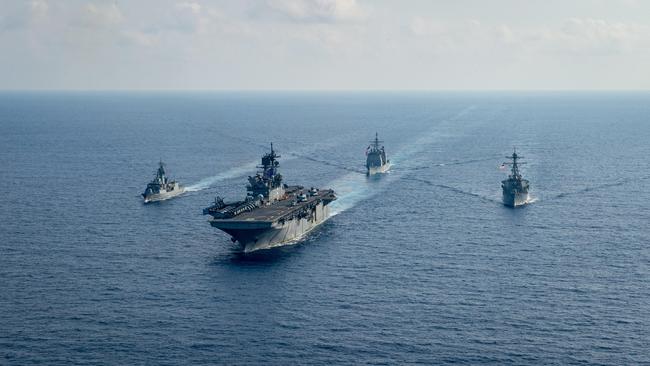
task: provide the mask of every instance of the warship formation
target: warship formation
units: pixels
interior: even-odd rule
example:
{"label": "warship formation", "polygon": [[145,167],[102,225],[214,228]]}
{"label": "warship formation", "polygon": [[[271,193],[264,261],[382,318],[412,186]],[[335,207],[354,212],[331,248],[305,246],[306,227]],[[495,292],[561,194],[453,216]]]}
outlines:
{"label": "warship formation", "polygon": [[156,174],[153,180],[147,184],[145,191],[142,194],[145,203],[146,203],[164,200],[177,196],[183,193],[185,189],[178,183],[167,178],[163,162],[160,160]]}
{"label": "warship formation", "polygon": [[[248,176],[247,193],[243,200],[226,203],[222,198],[217,196],[213,204],[203,210],[203,214],[210,216],[209,220],[210,225],[230,235],[232,241],[238,243],[245,253],[276,246],[295,241],[324,221],[329,217],[329,204],[337,199],[335,192],[331,189],[306,188],[299,185],[290,186],[283,183],[283,177],[279,171],[279,157],[271,145],[270,151],[262,156],[258,172],[253,176]],[[511,171],[507,179],[501,183],[504,206],[517,207],[529,203],[529,181],[523,178],[519,169],[521,156],[517,155],[516,148],[512,155],[505,157],[512,161],[501,164],[503,169],[510,164]],[[163,163],[160,162],[155,178],[150,182],[142,195],[145,203],[174,197],[184,192],[184,188],[178,183],[167,178]],[[366,172],[368,176],[387,172],[390,167],[390,163],[377,134],[366,150]]]}

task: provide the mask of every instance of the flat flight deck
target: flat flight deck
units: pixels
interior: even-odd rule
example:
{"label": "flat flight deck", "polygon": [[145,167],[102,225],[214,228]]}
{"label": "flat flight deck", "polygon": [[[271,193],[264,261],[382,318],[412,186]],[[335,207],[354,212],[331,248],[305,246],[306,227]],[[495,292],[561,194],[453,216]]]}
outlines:
{"label": "flat flight deck", "polygon": [[[270,205],[261,206],[251,211],[247,211],[231,218],[211,219],[210,221],[214,223],[221,222],[236,222],[257,221],[274,222],[307,206],[319,200],[332,200],[336,199],[334,191],[330,189],[322,190],[318,191],[315,195],[310,195],[308,190],[295,190],[289,193],[287,199],[277,201]],[[297,196],[303,193],[308,197],[304,202],[297,202]],[[291,204],[296,201],[295,206]]]}

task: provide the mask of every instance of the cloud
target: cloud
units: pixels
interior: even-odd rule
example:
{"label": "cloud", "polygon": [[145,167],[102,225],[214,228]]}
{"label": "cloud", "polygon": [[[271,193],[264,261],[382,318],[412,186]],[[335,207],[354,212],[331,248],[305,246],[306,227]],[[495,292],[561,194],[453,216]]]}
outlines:
{"label": "cloud", "polygon": [[409,34],[422,49],[431,51],[435,53],[445,53],[449,52],[462,53],[475,53],[485,49],[506,48],[512,48],[518,41],[519,34],[510,27],[504,24],[496,25],[486,25],[475,19],[466,19],[461,21],[451,22],[440,21],[417,16],[412,18],[408,26]]}
{"label": "cloud", "polygon": [[421,17],[413,17],[408,28],[411,35],[428,41],[433,49],[448,51],[498,47],[501,52],[508,50],[515,52],[552,53],[605,55],[631,51],[636,51],[640,48],[650,46],[650,26],[633,23],[611,22],[602,19],[584,18],[569,18],[557,26],[513,27],[505,24],[495,25],[487,25],[475,20],[469,20],[449,23]]}
{"label": "cloud", "polygon": [[160,22],[160,31],[172,31],[189,34],[203,33],[210,32],[210,29],[221,22],[232,22],[228,19],[218,9],[210,4],[204,5],[195,1],[182,1],[176,3],[167,14],[166,20]]}
{"label": "cloud", "polygon": [[179,9],[187,9],[191,11],[191,12],[195,14],[199,14],[200,13],[202,8],[200,4],[196,2],[181,2],[176,5]]}
{"label": "cloud", "polygon": [[620,0],[633,4],[628,7],[603,5],[598,13],[593,6],[552,7],[544,16],[513,0],[509,13],[505,14],[492,6],[478,4],[469,11],[464,4],[433,1],[409,2],[358,0],[142,0],[137,1],[93,0],[0,0],[0,48],[13,50],[0,57],[0,88],[23,86],[106,88],[127,86],[209,88],[334,88],[413,87],[418,88],[533,87],[590,87],[605,74],[611,75],[607,85],[650,86],[650,77],[643,71],[650,60],[650,23],[642,16],[650,7],[650,3],[636,0]]}
{"label": "cloud", "polygon": [[260,3],[267,11],[286,18],[293,21],[304,22],[328,22],[349,21],[363,18],[364,13],[355,0],[268,0],[264,3]]}
{"label": "cloud", "polygon": [[125,30],[119,33],[123,38],[123,39],[127,44],[129,43],[144,47],[151,47],[159,44],[161,36],[158,34],[154,34],[146,32],[135,30]]}
{"label": "cloud", "polygon": [[46,16],[49,8],[47,2],[43,0],[25,1],[18,2],[4,1],[0,1],[0,31],[16,30],[28,27],[32,23],[40,20]]}
{"label": "cloud", "polygon": [[49,8],[48,3],[44,0],[35,0],[30,3],[32,18],[37,19],[41,19],[47,16]]}
{"label": "cloud", "polygon": [[88,28],[103,28],[115,26],[125,21],[125,18],[120,9],[115,2],[107,3],[109,2],[89,2],[84,5],[77,14],[74,23],[77,26]]}
{"label": "cloud", "polygon": [[561,29],[547,33],[548,36],[547,41],[557,43],[565,49],[575,52],[588,52],[605,53],[620,52],[634,49],[637,47],[646,46],[650,40],[650,27],[632,23],[610,22],[602,19],[582,18],[571,18],[566,20]]}

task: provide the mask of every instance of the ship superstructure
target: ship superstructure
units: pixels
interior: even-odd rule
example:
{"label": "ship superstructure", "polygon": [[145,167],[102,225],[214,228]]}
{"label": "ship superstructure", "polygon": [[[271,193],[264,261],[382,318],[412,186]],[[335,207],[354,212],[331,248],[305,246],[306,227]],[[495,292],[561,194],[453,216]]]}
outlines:
{"label": "ship superstructure", "polygon": [[283,183],[283,178],[279,171],[279,156],[275,152],[271,143],[271,151],[262,157],[262,163],[256,175],[248,177],[247,194],[244,200],[229,203],[225,203],[222,198],[217,197],[213,205],[203,210],[204,214],[212,216],[209,221],[212,226],[221,230],[230,235],[233,242],[238,242],[245,252],[251,252],[260,249],[264,249],[294,241],[318,225],[329,217],[329,211],[328,204],[337,199],[332,189],[321,190],[314,188],[306,189],[302,186],[289,186]]}
{"label": "ship superstructure", "polygon": [[142,194],[145,203],[164,200],[174,197],[184,192],[184,187],[175,181],[171,180],[166,176],[165,165],[161,160],[160,162],[154,178],[147,186],[145,190]]}
{"label": "ship superstructure", "polygon": [[527,204],[529,200],[529,181],[523,178],[519,169],[519,165],[524,163],[517,160],[523,158],[517,154],[515,149],[512,155],[505,157],[513,161],[509,162],[503,163],[504,166],[509,165],[511,166],[511,172],[507,179],[502,181],[503,199],[504,206],[515,207]]}
{"label": "ship superstructure", "polygon": [[387,171],[390,167],[390,162],[391,161],[387,160],[384,146],[379,146],[383,141],[378,140],[378,135],[376,132],[376,136],[374,140],[370,142],[370,144],[366,150],[366,161],[367,175],[371,175],[379,173],[383,173]]}

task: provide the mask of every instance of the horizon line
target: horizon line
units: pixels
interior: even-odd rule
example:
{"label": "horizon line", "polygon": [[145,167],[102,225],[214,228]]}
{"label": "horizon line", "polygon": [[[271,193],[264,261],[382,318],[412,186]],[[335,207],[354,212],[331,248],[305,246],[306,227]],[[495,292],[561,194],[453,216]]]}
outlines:
{"label": "horizon line", "polygon": [[31,89],[0,89],[0,93],[15,92],[89,92],[93,93],[100,92],[159,92],[163,93],[174,92],[195,92],[218,93],[238,93],[253,92],[257,93],[276,92],[280,93],[297,92],[332,92],[336,93],[347,92],[361,92],[365,93],[372,92],[398,92],[443,93],[470,93],[493,92],[522,92],[526,93],[537,92],[592,92],[596,93],[601,92],[650,92],[650,89],[548,89],[398,89],[306,89],[238,89],[149,89],[145,88],[119,89],[79,89],[69,88],[55,89],[43,88],[39,89],[35,88]]}

